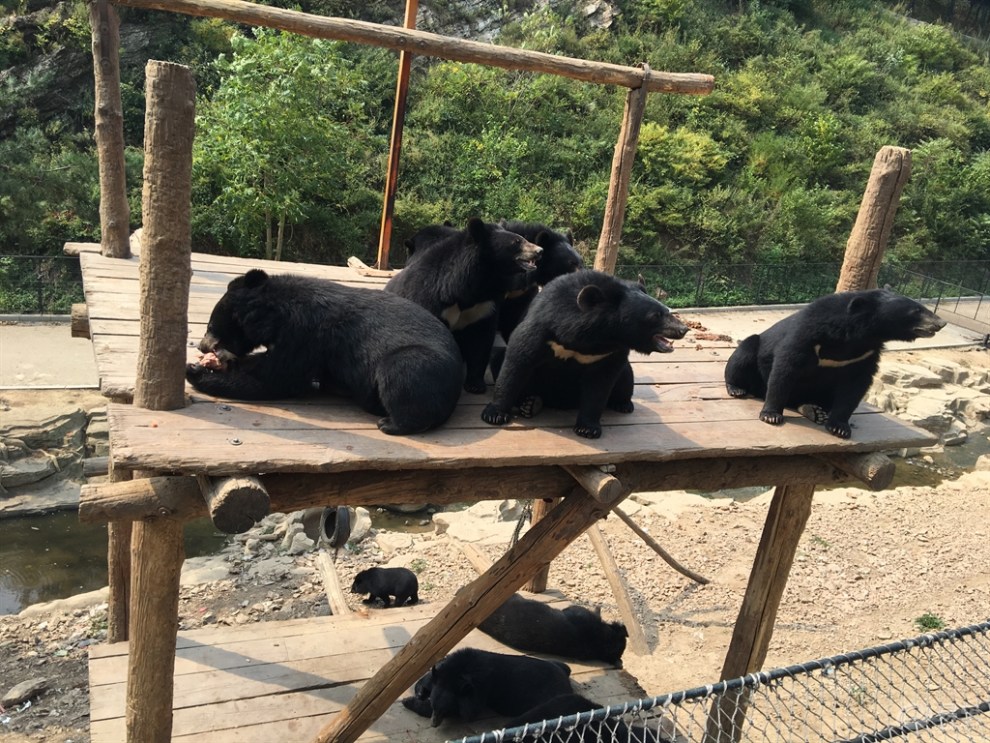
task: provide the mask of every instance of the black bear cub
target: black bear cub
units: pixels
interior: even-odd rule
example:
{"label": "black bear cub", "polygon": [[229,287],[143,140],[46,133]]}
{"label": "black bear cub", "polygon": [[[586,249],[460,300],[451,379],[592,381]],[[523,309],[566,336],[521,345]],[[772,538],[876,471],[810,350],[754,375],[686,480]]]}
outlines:
{"label": "black bear cub", "polygon": [[[418,580],[415,574],[409,569],[400,567],[392,568],[376,568],[365,569],[356,575],[351,587],[351,592],[371,595],[362,603],[369,604],[381,599],[386,609],[390,606],[401,607],[407,603],[414,604],[418,602]],[[390,597],[394,597],[393,604]]]}
{"label": "black bear cub", "polygon": [[625,648],[628,633],[622,622],[608,623],[602,620],[600,612],[574,605],[560,610],[540,601],[514,594],[479,625],[480,630],[503,643],[518,650],[556,655],[576,660],[599,660],[621,668],[621,658]]}
{"label": "black bear cub", "polygon": [[481,418],[494,426],[507,423],[514,407],[520,407],[522,415],[531,415],[539,401],[552,407],[579,410],[573,431],[584,438],[598,438],[601,434],[601,416],[606,408],[627,413],[632,411],[633,375],[628,359],[630,349],[646,354],[656,351],[664,353],[674,350],[669,340],[682,338],[688,330],[663,304],[648,295],[641,284],[620,280],[598,271],[583,270],[552,280],[535,298],[525,318],[512,335],[495,388],[493,400],[482,412]]}
{"label": "black bear cub", "polygon": [[386,283],[385,290],[414,301],[445,322],[454,335],[466,366],[464,389],[475,394],[486,391],[485,374],[497,330],[498,310],[510,290],[525,282],[524,275],[534,270],[542,249],[517,234],[473,217],[464,230],[437,226],[437,234],[417,245],[408,265]]}
{"label": "black bear cub", "polygon": [[725,370],[726,391],[733,397],[752,395],[765,401],[759,416],[762,421],[772,424],[782,424],[784,408],[797,409],[825,426],[836,437],[847,438],[851,435],[850,418],[866,394],[878,367],[880,353],[887,341],[909,341],[932,336],[947,324],[918,302],[886,289],[833,293],[817,299],[799,311],[781,320],[762,333],[746,337],[731,355]]}
{"label": "black bear cub", "polygon": [[436,664],[430,674],[430,709],[434,728],[450,716],[465,721],[472,721],[492,713],[504,716],[518,715],[538,704],[560,695],[571,693],[570,668],[564,663],[523,656],[495,653],[472,648],[463,648],[452,653]]}
{"label": "black bear cub", "polygon": [[512,333],[522,320],[540,289],[554,279],[581,269],[584,265],[581,257],[573,246],[573,238],[569,232],[566,234],[555,231],[543,224],[517,221],[503,221],[502,225],[505,229],[520,235],[541,248],[543,252],[538,258],[536,271],[526,274],[526,285],[509,292],[499,312],[498,331],[507,343]]}
{"label": "black bear cub", "polygon": [[377,290],[349,287],[330,281],[292,275],[271,276],[256,268],[232,280],[214,308],[199,348],[204,355],[199,363],[187,365],[186,378],[196,390],[215,396],[246,400],[269,400],[295,397],[313,392],[315,384],[324,391],[341,392],[353,398],[364,409],[381,417],[377,426],[386,434],[411,434],[431,429],[448,420],[459,398],[463,372],[459,349],[442,323],[411,301]]}

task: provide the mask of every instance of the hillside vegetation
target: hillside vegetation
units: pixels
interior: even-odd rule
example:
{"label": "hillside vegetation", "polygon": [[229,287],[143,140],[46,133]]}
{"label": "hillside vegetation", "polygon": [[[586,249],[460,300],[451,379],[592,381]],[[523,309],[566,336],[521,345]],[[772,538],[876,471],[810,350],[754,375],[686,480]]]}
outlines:
{"label": "hillside vegetation", "polygon": [[[910,20],[904,8],[866,0],[752,2],[705,0],[617,0],[586,16],[587,2],[504,2],[488,17],[478,13],[488,3],[448,0],[423,5],[420,28],[486,37],[501,44],[666,71],[712,73],[717,85],[709,97],[651,94],[633,175],[620,264],[822,262],[840,260],[876,151],[885,144],[913,149],[913,171],[898,212],[890,261],[990,259],[990,72],[986,44],[961,32],[987,35],[980,2],[950,4],[918,3],[909,10],[933,22]],[[390,51],[311,39],[174,14],[120,8],[125,134],[133,227],[140,223],[144,65],[149,58],[188,63],[195,71],[199,94],[193,177],[194,246],[200,251],[337,264],[350,255],[374,258],[398,56]],[[393,239],[395,263],[405,258],[400,242],[422,224],[445,220],[461,224],[470,216],[535,220],[570,229],[586,249],[596,243],[626,90],[420,57],[413,65]],[[11,14],[0,22],[0,254],[57,256],[66,240],[99,240],[97,166],[93,142],[92,63],[86,5],[79,0],[56,5],[2,0]],[[361,3],[329,0],[302,5],[306,11],[397,23],[403,4],[394,0]]]}

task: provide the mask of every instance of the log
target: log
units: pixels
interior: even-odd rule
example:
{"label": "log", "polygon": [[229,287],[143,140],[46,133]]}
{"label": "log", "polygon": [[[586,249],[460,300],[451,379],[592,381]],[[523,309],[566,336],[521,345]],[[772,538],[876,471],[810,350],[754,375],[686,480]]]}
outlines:
{"label": "log", "polygon": [[84,477],[91,477],[104,476],[109,473],[110,461],[108,456],[103,456],[99,457],[91,457],[82,460],[83,470]]}
{"label": "log", "polygon": [[621,575],[620,570],[602,534],[598,524],[594,524],[589,529],[587,533],[594,549],[603,567],[605,574],[617,603],[619,613],[628,633],[629,647],[636,656],[649,655],[649,646],[634,607],[627,587]]}
{"label": "log", "polygon": [[[483,43],[415,30],[355,20],[325,17],[237,0],[116,0],[119,5],[183,13],[196,16],[221,18],[243,24],[276,28],[318,38],[334,39],[406,51],[422,56],[430,56],[509,69],[552,74],[588,82],[636,88],[644,84],[642,71],[635,68]],[[661,92],[706,95],[713,89],[713,77],[708,74],[653,72],[648,83],[650,92]]]}
{"label": "log", "polygon": [[610,180],[602,227],[594,263],[594,269],[614,274],[628,197],[628,187],[638,145],[638,139],[652,75],[648,65],[644,65],[644,77],[641,85],[630,90],[627,94],[620,134],[615,147]]}
{"label": "log", "polygon": [[[132,528],[132,521],[110,521],[108,525],[108,542],[107,553],[108,575],[108,615],[107,642],[112,643],[128,640],[131,569],[131,561],[130,557]],[[109,471],[110,482],[124,482],[132,480],[132,471],[114,468]]]}
{"label": "log", "polygon": [[[550,510],[560,502],[559,498],[543,498],[533,500],[532,505],[531,527],[537,523],[548,514]],[[540,568],[524,586],[524,590],[534,593],[541,593],[545,591],[547,587],[550,567],[549,563]]]}
{"label": "log", "polygon": [[88,306],[84,303],[72,303],[70,313],[70,334],[72,338],[83,338],[87,339],[91,338],[88,313]]}
{"label": "log", "polygon": [[877,278],[884,252],[889,239],[900,198],[911,172],[911,152],[906,148],[886,146],[880,149],[875,158],[857,218],[847,243],[836,291],[849,291],[877,288]]}
{"label": "log", "polygon": [[328,600],[331,614],[335,616],[346,616],[351,613],[348,605],[331,557],[322,547],[317,554],[317,564]]}
{"label": "log", "polygon": [[253,476],[214,478],[200,474],[196,479],[208,509],[210,517],[217,529],[228,534],[239,534],[247,531],[271,512],[270,498],[265,488],[258,478]]}
{"label": "log", "polygon": [[380,278],[389,278],[395,275],[398,271],[394,270],[388,270],[370,267],[361,260],[355,256],[352,256],[347,259],[347,265],[358,274],[362,276]]}
{"label": "log", "polygon": [[474,545],[449,537],[463,553],[470,563],[472,567],[480,576],[491,568],[492,562],[485,554]]}
{"label": "log", "polygon": [[597,467],[586,465],[561,465],[561,467],[571,475],[583,489],[599,502],[607,505],[621,499],[628,493],[621,482],[614,476],[604,472]]}
{"label": "log", "polygon": [[707,585],[710,581],[702,576],[687,568],[681,564],[645,531],[628,515],[619,507],[614,507],[612,512],[617,516],[670,566],[678,572],[701,585]]}
{"label": "log", "polygon": [[139,284],[141,316],[137,373],[134,395],[134,405],[154,410],[176,409],[185,406],[185,375],[188,303],[191,274],[191,171],[194,124],[195,85],[189,68],[171,63],[149,61],[146,68],[146,97],[144,185],[143,190],[143,255],[140,263]]}
{"label": "log", "polygon": [[108,0],[93,0],[89,5],[95,85],[95,137],[98,155],[100,190],[101,251],[105,257],[129,258],[130,212],[126,189],[123,124],[119,61],[119,18],[115,9]]}
{"label": "log", "polygon": [[[491,468],[474,467],[455,471],[413,470],[396,472],[364,471],[318,474],[275,474],[259,476],[270,497],[273,511],[286,513],[318,506],[351,506],[417,502],[444,504],[516,498],[520,492],[539,492],[548,497],[565,497],[574,490],[574,478],[559,467],[499,467],[495,478]],[[728,458],[649,463],[624,463],[615,466],[619,479],[632,492],[657,491],[690,488],[707,491],[757,485],[848,482],[850,476],[815,456],[771,456],[759,458]],[[79,518],[83,523],[103,523],[114,520],[137,520],[159,516],[188,520],[209,515],[198,485],[192,476],[160,476],[123,483],[89,483],[81,487]]]}
{"label": "log", "polygon": [[566,499],[530,530],[483,575],[459,590],[452,600],[370,679],[360,688],[350,702],[317,734],[316,743],[352,743],[437,661],[441,658],[520,587],[540,564],[550,561],[578,536],[607,512],[607,508],[583,492],[577,491],[574,496]]}
{"label": "log", "polygon": [[[761,670],[771,640],[777,613],[801,535],[810,515],[814,485],[779,486],[775,490],[741,608],[736,621],[721,675],[722,681]],[[705,743],[736,743],[740,738],[748,705],[748,693],[727,694],[714,701],[709,713]]]}
{"label": "log", "polygon": [[887,456],[881,452],[870,452],[872,453],[847,455],[829,454],[820,455],[823,460],[867,485],[871,490],[878,491],[886,489],[892,483],[896,470],[894,462]]}

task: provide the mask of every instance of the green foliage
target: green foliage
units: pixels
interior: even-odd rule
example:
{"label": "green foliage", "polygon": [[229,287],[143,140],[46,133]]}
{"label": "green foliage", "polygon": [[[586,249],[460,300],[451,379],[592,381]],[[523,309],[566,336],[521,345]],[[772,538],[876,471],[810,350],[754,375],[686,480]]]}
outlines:
{"label": "green foliage", "polygon": [[922,631],[935,630],[941,630],[945,628],[945,622],[939,617],[929,612],[927,612],[914,620],[914,624]]}

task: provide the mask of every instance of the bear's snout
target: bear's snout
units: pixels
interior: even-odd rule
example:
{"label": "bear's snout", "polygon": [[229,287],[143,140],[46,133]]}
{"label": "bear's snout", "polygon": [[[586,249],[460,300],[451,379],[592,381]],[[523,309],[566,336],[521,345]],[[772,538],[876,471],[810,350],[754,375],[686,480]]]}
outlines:
{"label": "bear's snout", "polygon": [[536,244],[528,241],[524,241],[521,248],[517,261],[521,266],[527,270],[535,270],[537,264],[543,253],[543,248]]}

